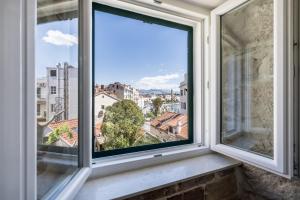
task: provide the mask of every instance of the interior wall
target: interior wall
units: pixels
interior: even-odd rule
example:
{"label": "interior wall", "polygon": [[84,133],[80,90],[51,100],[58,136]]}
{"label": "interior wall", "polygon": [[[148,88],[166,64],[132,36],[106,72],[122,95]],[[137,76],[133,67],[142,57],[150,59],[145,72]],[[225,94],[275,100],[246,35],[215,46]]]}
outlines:
{"label": "interior wall", "polygon": [[241,190],[241,199],[254,200],[285,200],[300,200],[300,180],[295,178],[296,179],[290,180],[282,177],[266,171],[252,166],[247,164],[245,164],[238,168],[238,174],[237,178],[239,181],[239,187]]}

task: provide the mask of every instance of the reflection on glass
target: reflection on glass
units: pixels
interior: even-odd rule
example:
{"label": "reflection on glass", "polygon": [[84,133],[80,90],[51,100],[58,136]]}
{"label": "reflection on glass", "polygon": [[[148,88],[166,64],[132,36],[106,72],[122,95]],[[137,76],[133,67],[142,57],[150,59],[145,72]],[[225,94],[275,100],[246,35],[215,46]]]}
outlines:
{"label": "reflection on glass", "polygon": [[147,23],[131,13],[132,17],[115,14],[119,11],[114,10],[114,14],[107,12],[96,10],[94,14],[94,116],[95,131],[94,136],[94,152],[101,152],[119,149],[172,142],[185,141],[189,140],[188,127],[188,82],[187,77],[189,46],[188,41],[190,27],[176,28],[155,23]]}
{"label": "reflection on glass", "polygon": [[37,199],[53,194],[57,188],[63,185],[78,168],[78,94],[78,15],[77,0],[72,0],[66,3],[62,0],[37,0],[37,7],[36,47],[36,62],[37,78],[36,82],[37,126]]}
{"label": "reflection on glass", "polygon": [[249,2],[221,16],[221,105],[222,109],[221,120],[221,128],[222,143],[253,152],[269,157],[273,157],[273,0],[250,0]]}

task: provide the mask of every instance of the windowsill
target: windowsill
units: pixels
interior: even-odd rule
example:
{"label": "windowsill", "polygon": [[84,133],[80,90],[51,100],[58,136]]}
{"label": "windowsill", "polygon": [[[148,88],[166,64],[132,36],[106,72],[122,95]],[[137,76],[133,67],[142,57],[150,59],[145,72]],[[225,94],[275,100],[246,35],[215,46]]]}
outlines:
{"label": "windowsill", "polygon": [[196,157],[153,166],[125,172],[104,177],[96,178],[92,176],[84,185],[75,198],[76,200],[85,199],[102,199],[111,199],[129,197],[141,193],[181,181],[197,177],[239,165],[240,162],[222,155],[213,153],[208,154]]}
{"label": "windowsill", "polygon": [[94,159],[93,161],[91,178],[97,178],[112,175],[112,174],[121,173],[126,171],[130,171],[151,166],[153,166],[185,159],[193,157],[200,156],[211,153],[209,147],[205,146],[201,146],[198,144],[187,144],[189,145],[184,145],[172,147],[165,148],[133,153],[129,154],[119,155],[108,157]]}

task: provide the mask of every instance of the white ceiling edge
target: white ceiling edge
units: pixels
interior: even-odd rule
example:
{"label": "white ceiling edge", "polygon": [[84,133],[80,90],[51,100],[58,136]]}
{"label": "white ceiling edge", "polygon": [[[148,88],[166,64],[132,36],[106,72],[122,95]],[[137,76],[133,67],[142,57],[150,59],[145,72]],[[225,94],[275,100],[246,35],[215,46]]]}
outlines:
{"label": "white ceiling edge", "polygon": [[222,4],[228,0],[182,0],[182,2],[184,2],[188,4],[192,4],[192,5],[200,7],[211,10]]}

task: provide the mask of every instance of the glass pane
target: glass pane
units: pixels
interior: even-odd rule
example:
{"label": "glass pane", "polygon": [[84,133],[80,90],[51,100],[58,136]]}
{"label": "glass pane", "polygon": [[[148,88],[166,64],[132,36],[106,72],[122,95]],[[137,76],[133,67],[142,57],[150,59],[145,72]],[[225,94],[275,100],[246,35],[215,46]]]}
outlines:
{"label": "glass pane", "polygon": [[273,157],[273,0],[250,0],[249,2],[221,16],[221,105],[222,109],[221,120],[221,129],[222,143],[228,145],[239,148],[269,157]]}
{"label": "glass pane", "polygon": [[94,151],[105,153],[97,155],[108,155],[104,152],[116,150],[122,150],[114,152],[123,153],[160,147],[157,145],[165,144],[172,145],[190,143],[193,139],[188,135],[191,130],[189,126],[188,108],[189,104],[188,97],[188,82],[193,80],[188,80],[188,67],[192,66],[190,60],[192,45],[191,40],[192,28],[187,26],[177,24],[101,5],[94,11],[94,84],[94,123],[95,127],[94,138]]}
{"label": "glass pane", "polygon": [[78,2],[75,0],[68,1],[67,3],[62,0],[37,0],[37,7],[36,44],[36,66],[37,78],[36,82],[37,92],[36,98],[37,112],[37,199],[50,195],[59,187],[65,183],[78,168],[78,68]]}

